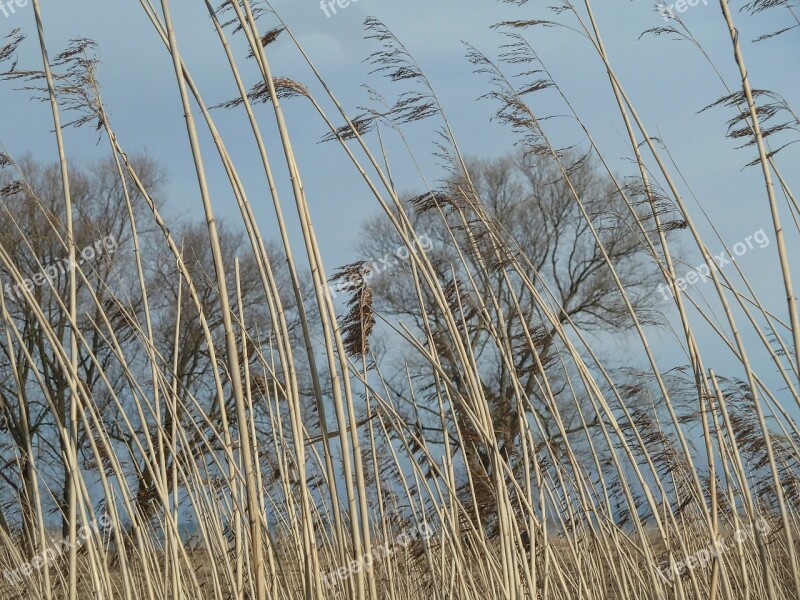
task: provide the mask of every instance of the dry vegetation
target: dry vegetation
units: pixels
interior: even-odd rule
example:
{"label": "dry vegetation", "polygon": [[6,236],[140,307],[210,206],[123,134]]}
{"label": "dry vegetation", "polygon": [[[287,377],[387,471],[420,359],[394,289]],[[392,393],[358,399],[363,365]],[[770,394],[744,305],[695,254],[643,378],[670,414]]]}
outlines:
{"label": "dry vegetation", "polygon": [[[14,31],[0,47],[1,77],[52,105],[59,164],[2,155],[0,249],[0,348],[0,598],[190,598],[587,599],[800,599],[798,550],[800,330],[788,248],[797,243],[799,208],[779,153],[800,127],[790,103],[770,91],[752,88],[728,0],[712,8],[728,31],[739,80],[721,83],[724,96],[708,110],[730,111],[729,135],[743,144],[750,175],[763,179],[764,197],[758,201],[774,252],[775,288],[759,289],[733,268],[711,271],[702,293],[676,283],[685,270],[674,253],[678,236],[711,265],[722,239],[704,239],[700,211],[689,209],[670,157],[630,101],[606,53],[590,2],[562,3],[542,21],[542,7],[518,0],[521,20],[498,26],[504,49],[497,62],[468,47],[486,101],[495,103],[497,120],[519,134],[520,150],[496,161],[464,159],[434,88],[404,45],[378,20],[366,21],[375,71],[402,86],[395,102],[374,95],[376,108],[348,114],[316,68],[314,86],[271,75],[269,56],[275,44],[291,46],[313,65],[269,3],[233,0],[207,7],[239,94],[211,109],[182,59],[167,0],[140,0],[173,65],[200,192],[201,223],[168,223],[162,200],[163,175],[152,159],[128,156],[102,101],[94,42],[78,39],[63,53],[50,57],[39,0],[32,0],[39,29],[31,38]],[[563,27],[582,34],[605,69],[620,112],[612,116],[630,141],[630,173],[616,174],[587,128],[575,149],[554,148],[547,131],[559,125],[535,111],[537,94],[551,94],[579,128],[584,125],[530,44],[538,27]],[[301,165],[281,102],[307,102],[317,113],[327,143],[339,145],[354,167],[353,187],[371,194],[383,215],[366,223],[359,262],[332,270],[320,254]],[[410,198],[397,192],[384,139],[420,121],[440,133],[437,155],[449,171],[440,182]],[[213,120],[224,110],[237,110],[260,152],[265,185],[248,192]],[[89,168],[72,164],[63,138],[68,127],[95,126],[110,158]],[[214,160],[223,166],[244,227],[217,221],[205,167]],[[667,307],[675,314],[672,343],[684,350],[684,365],[658,364]],[[262,238],[251,206],[272,202],[280,240]],[[787,2],[753,0],[737,18],[768,9],[791,14],[790,36],[800,24]],[[699,59],[710,60],[680,19],[648,33],[678,37],[696,44]],[[18,45],[39,42],[43,67],[17,64]],[[82,250],[111,235],[115,249],[81,261]],[[622,364],[611,349],[625,340],[639,364]],[[66,257],[65,270],[53,278],[34,276]],[[285,218],[298,221],[303,239],[290,240]],[[250,48],[239,58],[228,43],[234,34]],[[370,261],[379,256],[402,257],[388,269]],[[669,285],[673,298],[662,304],[657,285]],[[209,133],[214,145],[201,151],[200,138]],[[270,140],[261,134],[267,125],[279,134]]]}

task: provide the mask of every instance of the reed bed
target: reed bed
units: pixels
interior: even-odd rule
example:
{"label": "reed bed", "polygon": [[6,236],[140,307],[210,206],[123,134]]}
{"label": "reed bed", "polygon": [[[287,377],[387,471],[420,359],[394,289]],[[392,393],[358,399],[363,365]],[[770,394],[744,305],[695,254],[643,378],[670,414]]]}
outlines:
{"label": "reed bed", "polygon": [[[401,40],[376,18],[365,21],[375,73],[399,86],[394,101],[372,91],[372,108],[348,110],[270,2],[194,3],[210,18],[231,71],[231,100],[211,107],[184,61],[169,0],[139,0],[173,68],[194,168],[201,225],[172,224],[162,201],[160,172],[153,160],[130,155],[104,104],[94,41],[79,38],[57,54],[47,45],[47,13],[33,0],[37,29],[29,38],[15,30],[0,47],[2,78],[50,105],[59,159],[53,166],[2,154],[1,294],[0,475],[0,598],[148,598],[543,599],[800,599],[798,551],[800,326],[792,267],[800,209],[789,182],[796,173],[781,161],[800,124],[788,100],[752,85],[736,23],[753,13],[778,9],[793,17],[785,36],[800,25],[789,3],[752,0],[741,14],[720,0],[716,16],[728,34],[738,78],[720,81],[720,99],[706,110],[732,113],[729,131],[764,187],[758,203],[774,255],[774,285],[759,289],[737,266],[706,270],[702,292],[681,280],[686,244],[709,266],[725,242],[693,201],[667,147],[649,132],[607,54],[592,2],[562,2],[553,11],[519,0],[520,19],[496,25],[503,49],[495,59],[468,45],[483,99],[519,138],[519,152],[490,165],[465,158],[435,88]],[[309,177],[283,106],[288,101],[311,106],[328,144],[336,144],[352,164],[353,189],[368,193],[382,213],[367,226],[363,260],[345,266],[328,265],[317,241],[314,206],[303,184]],[[534,48],[540,27],[559,27],[582,42],[605,73],[619,112],[611,116],[629,141],[630,172],[618,173]],[[404,138],[405,126],[419,121],[438,133],[436,155],[446,173],[412,198],[398,192],[389,140],[400,141],[416,164],[430,157]],[[94,126],[109,158],[88,171],[69,158],[68,128]],[[253,139],[264,174],[260,188],[247,190],[229,148],[245,136]],[[581,136],[572,149],[553,145],[560,122],[536,111],[539,93],[555,98]],[[313,82],[273,75],[269,55],[278,44],[289,47],[307,62]],[[682,38],[721,73],[678,15],[648,34]],[[235,110],[242,124],[236,140],[225,140],[214,119]],[[39,45],[41,65],[18,65],[16,51],[23,42]],[[242,224],[221,224],[215,213],[223,201],[237,203]],[[229,186],[226,200],[214,196],[210,173],[221,166]],[[275,226],[266,238],[253,210],[271,205]],[[607,348],[623,339],[637,364],[621,364]],[[685,357],[680,365],[660,363],[661,344],[672,344]],[[404,258],[389,271],[378,272],[373,258],[389,251]]]}

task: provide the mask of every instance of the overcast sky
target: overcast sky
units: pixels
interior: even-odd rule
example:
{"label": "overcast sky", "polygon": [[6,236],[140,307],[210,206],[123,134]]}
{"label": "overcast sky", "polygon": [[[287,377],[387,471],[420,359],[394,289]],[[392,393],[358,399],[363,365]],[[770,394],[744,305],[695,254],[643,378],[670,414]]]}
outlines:
{"label": "overcast sky", "polygon": [[[521,8],[488,0],[361,0],[326,17],[317,0],[275,0],[275,4],[351,115],[368,102],[365,82],[392,98],[409,88],[380,80],[363,60],[375,49],[374,41],[364,40],[363,21],[368,15],[380,18],[404,42],[429,76],[446,109],[463,152],[471,156],[494,157],[510,151],[516,136],[491,119],[494,105],[478,98],[487,91],[485,76],[477,75],[464,57],[466,41],[495,59],[505,39],[490,26],[500,20],[553,18],[574,25],[567,15],[555,16],[546,9],[548,2],[530,2]],[[639,36],[645,29],[665,24],[650,2],[600,0],[594,3],[595,14],[617,73],[650,130],[667,144],[687,182],[684,189],[693,207],[693,193],[713,219],[730,246],[761,228],[772,231],[759,169],[741,170],[754,156],[752,149],[736,150],[736,142],[723,138],[730,112],[720,109],[699,114],[699,110],[725,93],[714,71],[693,46],[664,37]],[[44,24],[51,56],[64,48],[70,38],[89,37],[99,42],[102,90],[118,136],[129,154],[146,151],[164,167],[170,179],[166,190],[172,214],[201,218],[201,209],[171,61],[138,2],[131,0],[82,0],[68,3],[43,0]],[[378,210],[375,202],[357,181],[357,175],[336,144],[318,144],[326,129],[305,101],[292,99],[284,103],[328,273],[353,258],[361,221]],[[601,63],[584,37],[563,28],[529,30],[527,36],[621,175],[632,174],[631,153]],[[789,100],[800,98],[800,39],[796,31],[756,45],[749,41],[787,25],[784,10],[776,10],[754,17],[736,12],[753,87],[773,90]],[[172,2],[174,22],[184,58],[209,105],[234,97],[236,89],[202,1]],[[44,161],[56,157],[48,105],[28,102],[27,94],[4,82],[0,86],[0,143],[13,157],[29,152]],[[238,164],[266,236],[276,239],[267,195],[254,146],[248,136],[243,111],[218,112],[219,125]],[[738,80],[730,39],[717,2],[701,3],[680,14],[733,87]],[[29,37],[20,54],[20,68],[41,68],[30,4],[5,17],[0,13],[0,26],[6,33],[19,26]],[[269,48],[274,71],[319,89],[285,35]],[[440,176],[431,131],[438,122],[428,121],[408,126],[407,134],[430,182]],[[215,210],[228,220],[239,218],[206,135],[204,150],[212,175]],[[107,147],[89,130],[66,134],[70,159],[85,162],[107,154]],[[744,255],[739,262],[756,283],[767,283],[778,264],[773,245]],[[397,139],[387,140],[400,190],[422,192],[422,183]],[[566,118],[547,121],[548,133],[564,145],[580,140]],[[565,113],[552,94],[543,94],[530,100],[539,117]],[[790,147],[778,158],[785,174],[797,185],[798,148]],[[249,60],[245,73],[249,85],[259,80],[255,65]],[[268,133],[271,108],[258,108]],[[279,148],[273,136],[270,141],[277,165]],[[778,289],[773,297],[778,311],[782,301]],[[685,261],[696,264],[698,255],[686,254]],[[266,16],[260,28],[269,28]]]}

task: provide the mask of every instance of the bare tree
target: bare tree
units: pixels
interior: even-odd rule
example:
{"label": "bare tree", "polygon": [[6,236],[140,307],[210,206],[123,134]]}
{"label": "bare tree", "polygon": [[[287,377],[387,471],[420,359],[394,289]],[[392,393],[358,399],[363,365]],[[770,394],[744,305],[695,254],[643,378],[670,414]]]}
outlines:
{"label": "bare tree", "polygon": [[[653,293],[661,275],[654,267],[627,203],[613,180],[589,161],[568,153],[564,158],[569,167],[569,184],[553,160],[519,153],[494,160],[472,160],[468,165],[469,178],[456,176],[435,191],[411,198],[413,227],[433,240],[429,255],[481,372],[481,384],[491,410],[498,445],[508,460],[515,454],[520,430],[519,408],[513,404],[514,385],[521,386],[529,403],[522,412],[534,412],[544,430],[537,444],[565,444],[564,436],[585,430],[568,385],[567,364],[558,357],[563,348],[558,332],[561,327],[599,336],[620,335],[630,323],[630,314],[589,227],[592,223],[639,316],[654,320]],[[398,261],[370,277],[377,312],[414,323],[420,333],[428,332],[447,378],[459,386],[461,366],[446,334],[445,316],[425,286],[416,286],[409,261]],[[392,255],[402,243],[387,218],[381,217],[367,221],[360,249],[364,256]],[[453,406],[464,441],[463,452],[473,474],[486,476],[489,465],[486,450],[458,406]],[[429,361],[413,354],[399,358],[420,382],[422,392],[433,390],[437,382]],[[416,406],[408,419],[416,420],[421,429],[441,441],[441,428],[437,406]],[[500,357],[492,327],[503,325],[506,339],[512,340],[513,369]],[[518,272],[504,268],[504,256],[510,251],[525,267],[525,274],[542,300],[538,302]],[[544,369],[564,427],[556,427],[553,409],[540,388]],[[495,297],[498,306],[488,304],[489,316],[481,313],[481,301]],[[586,220],[569,185],[580,198],[590,218]],[[414,401],[398,391],[405,387],[401,381],[394,390],[412,406]],[[535,353],[523,332],[533,331]],[[646,211],[634,209],[643,224],[647,222]],[[451,443],[461,446],[451,429]],[[639,200],[628,190],[631,204]],[[424,315],[419,306],[430,307]]]}
{"label": "bare tree", "polygon": [[[54,499],[54,508],[61,512],[62,528],[68,527],[65,512],[69,482],[64,439],[57,434],[69,413],[69,378],[54,346],[69,336],[69,313],[64,299],[68,297],[68,257],[59,165],[44,165],[28,157],[14,164],[7,160],[0,176],[0,245],[7,260],[0,267],[3,302],[7,313],[0,338],[0,410],[2,421],[3,452],[12,468],[1,470],[3,482],[12,490],[17,491],[25,540],[33,546],[34,482],[37,471],[49,488],[62,490]],[[141,309],[141,297],[135,284],[135,272],[128,253],[118,252],[130,242],[127,205],[114,163],[109,160],[84,169],[75,169],[71,176],[75,203],[75,242],[78,252],[77,267],[82,273],[78,282],[78,326],[87,340],[80,347],[78,368],[81,383],[89,393],[104,386],[97,384],[103,376],[114,385],[121,385],[122,374],[113,347],[107,342],[112,332],[123,345],[134,336],[129,320]],[[135,161],[148,184],[157,189],[162,177],[157,167],[146,158]],[[58,339],[49,339],[34,312],[41,310]],[[131,198],[133,210],[141,216],[143,202],[135,193]],[[101,409],[109,402],[108,396],[100,392],[92,397]],[[79,450],[85,446],[86,432],[80,433]],[[140,235],[147,240],[147,228],[141,228]],[[8,267],[15,264],[14,274]]]}

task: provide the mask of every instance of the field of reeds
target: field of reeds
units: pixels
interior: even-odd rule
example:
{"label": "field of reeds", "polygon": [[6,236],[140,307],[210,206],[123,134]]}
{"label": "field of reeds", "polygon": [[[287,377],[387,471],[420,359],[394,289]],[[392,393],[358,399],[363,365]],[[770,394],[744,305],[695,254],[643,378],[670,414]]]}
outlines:
{"label": "field of reeds", "polygon": [[[800,23],[789,0],[711,1],[703,10],[720,24],[730,64],[717,65],[677,12],[645,36],[682,40],[716,73],[719,94],[705,109],[721,120],[749,178],[758,182],[763,195],[746,201],[761,216],[746,239],[727,240],[696,199],[670,151],[635,105],[604,44],[600,2],[508,0],[520,17],[496,24],[497,56],[466,46],[479,95],[519,143],[496,161],[465,157],[433,81],[389,27],[373,17],[364,23],[373,75],[397,88],[394,98],[370,89],[370,107],[349,107],[269,1],[192,2],[215,30],[231,83],[230,100],[207,99],[185,63],[169,0],[139,0],[173,73],[193,169],[170,176],[191,183],[196,224],[175,219],[166,204],[158,156],[131,154],[103,95],[103,74],[95,41],[77,37],[64,49],[49,44],[47,2],[30,1],[35,28],[14,30],[0,42],[0,82],[53,108],[50,129],[59,159],[0,154],[0,599],[285,599],[788,600],[800,598],[800,380],[800,323],[796,290],[800,207],[793,193],[800,122],[790,99],[755,85],[738,27],[765,11],[781,11],[787,27],[761,37],[796,36]],[[360,261],[330,265],[316,235],[324,226],[304,183],[316,175],[297,150],[297,128],[283,108],[289,102],[308,106],[322,131],[319,142],[335,146],[350,163],[352,189],[368,195],[380,214],[365,223]],[[585,46],[617,108],[606,116],[628,147],[621,172],[537,53],[537,32],[555,27]],[[91,129],[108,156],[91,167],[71,159],[69,139],[75,128]],[[398,146],[414,164],[438,162],[439,180],[400,181],[394,168]],[[304,60],[309,81],[274,75],[269,57],[278,46]],[[246,138],[257,150],[259,186],[248,186],[232,150]],[[735,257],[763,252],[770,277],[749,277]],[[404,133],[411,125],[436,133],[436,148],[417,147]],[[567,147],[554,143],[565,119],[581,137]],[[235,136],[223,134],[217,122],[232,113],[240,118]],[[220,206],[237,208],[241,223],[219,220]],[[559,107],[558,116],[536,112],[544,95]],[[18,59],[22,46],[38,49],[37,65]],[[667,346],[680,361],[662,359]],[[269,228],[256,217],[270,211]]]}

